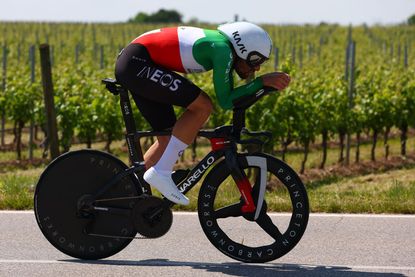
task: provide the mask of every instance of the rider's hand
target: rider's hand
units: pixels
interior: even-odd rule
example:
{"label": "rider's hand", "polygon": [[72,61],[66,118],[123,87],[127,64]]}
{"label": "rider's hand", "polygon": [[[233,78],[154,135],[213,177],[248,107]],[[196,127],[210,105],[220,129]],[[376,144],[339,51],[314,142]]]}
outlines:
{"label": "rider's hand", "polygon": [[261,77],[262,79],[263,85],[268,87],[272,87],[280,91],[286,88],[289,84],[291,79],[289,75],[283,72],[273,72],[275,73],[270,73],[262,75]]}

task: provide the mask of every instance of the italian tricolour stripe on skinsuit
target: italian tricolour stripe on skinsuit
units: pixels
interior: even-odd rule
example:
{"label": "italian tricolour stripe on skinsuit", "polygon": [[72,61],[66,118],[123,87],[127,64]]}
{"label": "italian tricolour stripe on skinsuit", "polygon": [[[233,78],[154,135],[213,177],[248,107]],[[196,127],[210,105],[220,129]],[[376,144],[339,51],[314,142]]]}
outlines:
{"label": "italian tricolour stripe on skinsuit", "polygon": [[155,63],[174,71],[191,73],[189,72],[201,72],[206,70],[194,59],[193,52],[193,46],[198,39],[205,37],[203,29],[192,27],[171,27],[150,31],[143,34],[131,42],[134,43],[140,43],[146,47],[152,59]]}
{"label": "italian tricolour stripe on skinsuit", "polygon": [[180,55],[183,67],[187,73],[194,72],[200,72],[207,71],[194,59],[193,52],[193,46],[198,39],[205,37],[205,34],[202,29],[193,27],[178,27],[178,35],[180,51]]}

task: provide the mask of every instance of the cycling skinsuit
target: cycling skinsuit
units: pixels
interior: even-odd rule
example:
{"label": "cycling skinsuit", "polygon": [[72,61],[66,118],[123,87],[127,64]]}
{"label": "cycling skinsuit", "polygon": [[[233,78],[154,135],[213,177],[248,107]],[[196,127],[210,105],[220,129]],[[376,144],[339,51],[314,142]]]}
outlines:
{"label": "cycling skinsuit", "polygon": [[233,100],[242,96],[254,93],[263,86],[261,79],[257,78],[251,82],[237,88],[233,88],[232,72],[234,59],[231,44],[228,39],[217,31],[191,27],[170,27],[151,31],[143,34],[131,42],[120,54],[117,60],[115,72],[117,81],[130,90],[135,101],[140,111],[155,131],[172,127],[177,120],[172,105],[187,107],[200,95],[201,89],[184,77],[176,72],[183,73],[198,73],[213,70],[213,80],[215,92],[219,105],[225,109],[231,109]]}

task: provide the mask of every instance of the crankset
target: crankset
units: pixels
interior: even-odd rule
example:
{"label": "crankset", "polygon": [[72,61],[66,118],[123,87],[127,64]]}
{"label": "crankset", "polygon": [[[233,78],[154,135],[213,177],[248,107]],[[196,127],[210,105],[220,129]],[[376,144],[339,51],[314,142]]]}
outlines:
{"label": "crankset", "polygon": [[[144,194],[139,196],[102,199],[91,201],[90,199],[90,195],[86,195],[80,198],[78,202],[78,215],[84,218],[90,218],[91,220],[84,229],[84,233],[91,236],[107,238],[124,239],[140,239],[157,238],[162,236],[168,232],[172,224],[173,216],[170,208],[169,203],[157,197]],[[125,236],[122,234],[109,234],[95,229],[94,222],[94,215],[97,211],[102,214],[102,216],[109,212],[112,214],[124,215],[129,217],[134,228],[134,229],[144,237],[136,236]],[[106,202],[128,200],[132,200],[133,199],[138,199],[132,207],[128,209],[118,209],[114,207],[103,206],[96,206],[95,204]]]}
{"label": "crankset", "polygon": [[153,196],[147,196],[147,197],[137,202],[132,211],[132,216],[133,224],[138,233],[148,238],[157,238],[162,236],[168,232],[172,224],[173,219],[173,215],[168,203],[160,198]]}

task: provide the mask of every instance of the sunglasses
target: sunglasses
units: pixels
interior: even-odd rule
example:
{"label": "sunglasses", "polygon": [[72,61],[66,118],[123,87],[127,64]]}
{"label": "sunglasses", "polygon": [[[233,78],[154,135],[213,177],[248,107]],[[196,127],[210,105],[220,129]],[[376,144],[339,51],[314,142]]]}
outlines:
{"label": "sunglasses", "polygon": [[260,53],[256,51],[253,51],[248,54],[246,61],[249,67],[250,66],[252,68],[256,67],[260,65],[265,62],[265,61],[269,59],[267,58],[263,55]]}

